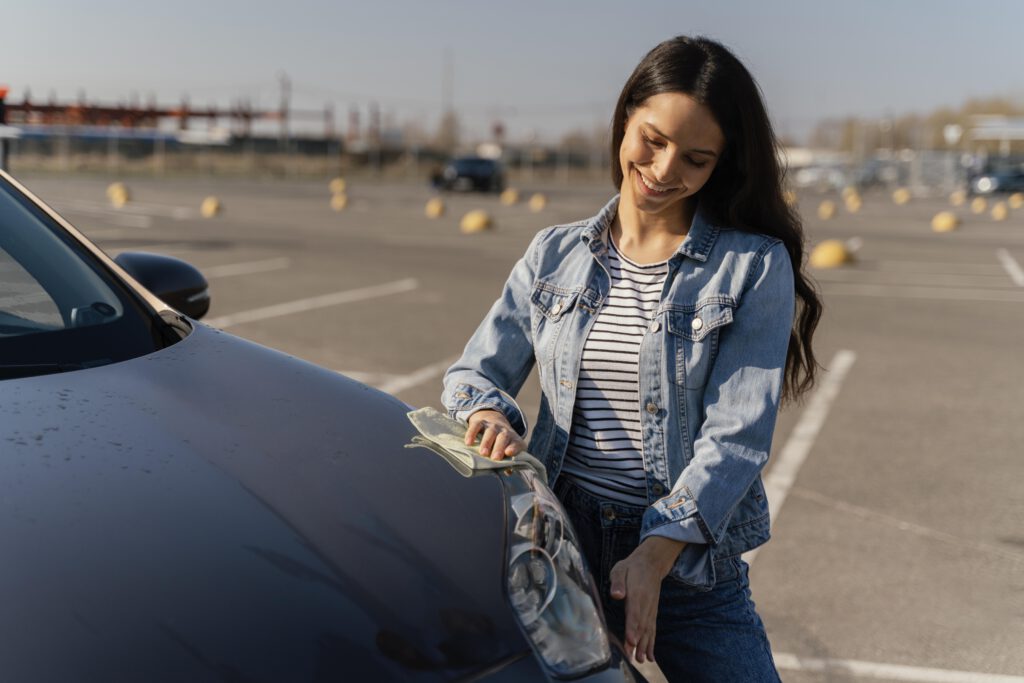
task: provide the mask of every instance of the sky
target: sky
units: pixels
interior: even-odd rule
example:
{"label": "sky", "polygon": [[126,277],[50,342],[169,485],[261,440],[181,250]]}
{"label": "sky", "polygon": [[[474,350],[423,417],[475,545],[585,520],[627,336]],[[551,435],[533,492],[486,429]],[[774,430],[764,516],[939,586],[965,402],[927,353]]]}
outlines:
{"label": "sky", "polygon": [[731,48],[759,81],[778,133],[799,139],[819,120],[850,115],[882,117],[958,106],[971,97],[1005,96],[1024,102],[1023,1],[859,0],[839,3],[829,0],[604,1],[374,0],[367,2],[296,0],[193,0],[117,2],[110,0],[34,0],[6,4],[0,14],[5,30],[0,46],[0,83],[11,87],[10,101],[19,101],[28,87],[34,100],[72,100],[83,90],[88,100],[115,103],[134,96],[174,105],[187,93],[193,106],[227,105],[243,97],[266,109],[278,106],[282,73],[291,80],[293,108],[321,111],[332,103],[342,129],[351,107],[365,115],[370,102],[377,102],[387,121],[435,130],[443,108],[446,54],[450,56],[452,99],[468,136],[485,136],[494,120],[502,120],[510,140],[556,140],[569,130],[605,127],[621,86],[641,57],[659,41],[681,34],[710,36]]}

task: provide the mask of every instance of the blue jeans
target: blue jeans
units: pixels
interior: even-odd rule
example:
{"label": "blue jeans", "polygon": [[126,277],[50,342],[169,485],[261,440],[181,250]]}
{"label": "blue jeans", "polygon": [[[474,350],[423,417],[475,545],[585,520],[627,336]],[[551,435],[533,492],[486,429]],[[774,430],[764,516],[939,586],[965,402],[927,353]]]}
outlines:
{"label": "blue jeans", "polygon": [[[656,661],[669,682],[748,683],[777,683],[779,679],[763,624],[750,597],[747,564],[738,556],[716,560],[717,582],[710,591],[697,590],[669,577],[663,580],[658,610],[654,655]],[[611,600],[609,574],[614,564],[625,558],[637,547],[644,508],[603,501],[561,477],[554,488],[577,533],[583,554],[597,582],[608,627],[621,642],[625,629],[624,601]]]}

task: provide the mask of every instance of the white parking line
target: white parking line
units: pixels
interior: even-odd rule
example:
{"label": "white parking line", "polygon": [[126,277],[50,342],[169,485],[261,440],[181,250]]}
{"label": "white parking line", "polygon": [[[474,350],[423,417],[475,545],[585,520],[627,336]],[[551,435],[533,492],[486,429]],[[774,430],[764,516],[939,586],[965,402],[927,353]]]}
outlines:
{"label": "white parking line", "polygon": [[147,229],[152,226],[152,217],[142,214],[122,213],[118,210],[107,207],[90,207],[72,206],[67,203],[54,204],[60,214],[71,213],[76,213],[102,217],[104,221],[127,227]]}
{"label": "white parking line", "polygon": [[443,360],[436,362],[407,374],[399,374],[341,370],[339,373],[385,392],[395,394],[439,377],[457,360],[458,356],[452,356]]}
{"label": "white parking line", "polygon": [[378,388],[385,383],[394,379],[397,375],[385,373],[380,373],[361,371],[342,370],[337,372],[348,378],[370,386]]}
{"label": "white parking line", "polygon": [[997,257],[1004,269],[1016,285],[1020,287],[1024,287],[1024,271],[1019,264],[1013,257],[1006,248],[1001,248],[996,251]]}
{"label": "white parking line", "polygon": [[377,388],[386,393],[395,394],[439,377],[457,360],[459,356],[452,356],[405,375],[400,375],[380,384]]}
{"label": "white parking line", "polygon": [[205,320],[206,324],[216,328],[220,328],[297,313],[399,293],[418,288],[418,281],[411,278],[384,284],[338,292],[269,306]]}
{"label": "white parking line", "polygon": [[[856,359],[856,354],[849,350],[840,350],[834,357],[826,372],[773,466],[764,478],[764,484],[769,506],[771,525],[775,524],[780,511],[813,444],[825,421],[832,403],[837,396],[843,380]],[[749,563],[754,563],[759,547],[744,554],[744,559]]]}
{"label": "white parking line", "polygon": [[288,268],[291,262],[287,257],[276,258],[257,261],[213,266],[199,269],[207,279],[228,277],[280,270]]}
{"label": "white parking line", "polygon": [[123,207],[118,209],[105,203],[82,200],[66,200],[53,203],[57,206],[65,207],[82,212],[99,212],[117,214],[125,214],[166,217],[181,220],[198,217],[199,211],[183,207],[168,206],[135,202],[130,202]]}
{"label": "white parking line", "polygon": [[786,670],[829,673],[851,675],[856,677],[882,679],[896,681],[910,681],[924,683],[1024,683],[1024,676],[1006,675],[878,663],[855,660],[827,659],[804,657],[786,653],[772,653],[778,669]]}
{"label": "white parking line", "polygon": [[[919,683],[1024,683],[1024,676],[994,674],[872,662],[857,660],[829,659],[800,656],[790,653],[772,652],[777,669],[784,671],[814,672],[861,678],[883,679],[889,681],[905,681]],[[637,666],[651,683],[667,683],[661,671],[654,665],[644,664]]]}

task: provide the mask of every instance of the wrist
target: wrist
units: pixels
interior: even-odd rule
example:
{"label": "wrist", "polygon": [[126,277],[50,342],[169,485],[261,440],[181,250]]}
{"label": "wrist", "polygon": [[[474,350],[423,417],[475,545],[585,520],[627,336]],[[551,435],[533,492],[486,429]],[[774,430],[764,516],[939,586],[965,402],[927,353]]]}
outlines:
{"label": "wrist", "polygon": [[647,558],[659,571],[664,576],[670,572],[682,550],[687,546],[686,542],[675,540],[664,536],[650,535],[640,544],[639,548]]}
{"label": "wrist", "polygon": [[475,418],[476,420],[485,419],[496,420],[507,423],[508,419],[503,412],[491,407],[476,409],[467,416],[467,422]]}

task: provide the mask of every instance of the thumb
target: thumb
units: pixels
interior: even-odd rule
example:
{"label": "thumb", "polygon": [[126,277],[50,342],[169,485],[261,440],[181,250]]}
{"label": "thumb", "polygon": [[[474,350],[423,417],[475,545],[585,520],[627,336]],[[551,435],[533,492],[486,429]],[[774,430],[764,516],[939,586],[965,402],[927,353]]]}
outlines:
{"label": "thumb", "polygon": [[610,594],[613,599],[620,600],[626,598],[626,569],[620,569],[617,564],[612,570],[609,577],[611,582],[610,589]]}

